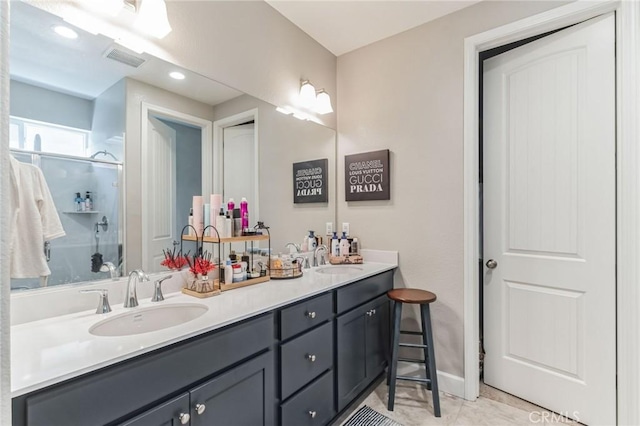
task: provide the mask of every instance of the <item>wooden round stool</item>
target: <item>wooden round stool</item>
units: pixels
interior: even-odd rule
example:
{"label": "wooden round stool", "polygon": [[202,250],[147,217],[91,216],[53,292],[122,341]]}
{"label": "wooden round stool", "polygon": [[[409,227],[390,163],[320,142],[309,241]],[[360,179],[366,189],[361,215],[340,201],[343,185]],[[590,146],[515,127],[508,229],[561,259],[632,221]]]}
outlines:
{"label": "wooden round stool", "polygon": [[[396,379],[414,381],[425,383],[432,392],[434,411],[436,417],[441,417],[439,399],[434,347],[429,305],[437,299],[435,294],[426,290],[408,289],[395,289],[388,291],[387,296],[394,302],[392,355],[388,372],[387,381],[389,388],[388,410],[393,412],[395,393]],[[400,330],[402,307],[404,303],[420,305],[421,315],[421,332]],[[398,361],[420,363],[425,365],[426,378],[402,376],[397,376],[397,365]],[[400,346],[404,347],[419,348],[423,349],[424,355],[424,360],[418,359],[398,358],[398,350]],[[421,335],[423,344],[400,343],[400,334]]]}

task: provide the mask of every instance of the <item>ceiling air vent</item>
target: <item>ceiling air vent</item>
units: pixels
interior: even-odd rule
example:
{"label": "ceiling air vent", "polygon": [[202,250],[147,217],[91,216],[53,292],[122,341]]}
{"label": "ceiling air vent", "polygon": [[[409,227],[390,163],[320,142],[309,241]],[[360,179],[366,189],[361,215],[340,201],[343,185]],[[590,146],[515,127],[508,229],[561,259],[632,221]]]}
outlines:
{"label": "ceiling air vent", "polygon": [[111,47],[104,53],[104,57],[117,61],[132,67],[137,68],[143,64],[146,60],[145,59],[126,52],[115,47]]}

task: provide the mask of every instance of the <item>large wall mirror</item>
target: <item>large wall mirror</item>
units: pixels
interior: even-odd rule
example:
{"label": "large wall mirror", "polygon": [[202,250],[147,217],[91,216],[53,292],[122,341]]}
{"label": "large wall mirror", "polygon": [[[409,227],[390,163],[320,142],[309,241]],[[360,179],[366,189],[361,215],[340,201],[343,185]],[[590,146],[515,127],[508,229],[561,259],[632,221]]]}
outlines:
{"label": "large wall mirror", "polygon": [[[225,199],[247,197],[251,224],[261,219],[270,227],[272,251],[284,251],[286,242],[300,242],[308,229],[324,231],[326,222],[335,222],[336,135],[333,129],[276,112],[275,106],[144,53],[138,54],[115,44],[112,40],[73,28],[79,36],[73,40],[58,36],[53,30],[57,24],[71,27],[58,17],[23,2],[11,2],[11,152],[14,159],[41,171],[66,235],[47,244],[48,266],[52,273],[45,277],[11,278],[12,290],[38,289],[103,280],[141,267],[150,273],[163,270],[159,263],[163,250],[180,240],[180,229],[187,223],[193,196],[221,193]],[[329,202],[315,204],[293,204],[292,163],[327,158],[329,165]],[[185,77],[179,80],[169,77],[170,72],[180,72]],[[28,236],[29,228],[16,230]]]}

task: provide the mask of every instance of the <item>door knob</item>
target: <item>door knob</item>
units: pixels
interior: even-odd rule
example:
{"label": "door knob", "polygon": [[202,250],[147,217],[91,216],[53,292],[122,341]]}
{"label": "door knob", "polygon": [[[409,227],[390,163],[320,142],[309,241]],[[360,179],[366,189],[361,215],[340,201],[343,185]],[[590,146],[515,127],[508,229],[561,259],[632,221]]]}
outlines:
{"label": "door knob", "polygon": [[315,362],[316,360],[316,356],[312,354],[308,354],[307,357],[307,359],[311,362]]}
{"label": "door knob", "polygon": [[316,312],[314,311],[310,312],[307,312],[307,317],[311,319],[315,319],[316,315]]}
{"label": "door knob", "polygon": [[311,418],[315,418],[317,414],[317,412],[315,411],[309,411],[309,414]]}
{"label": "door knob", "polygon": [[206,408],[205,404],[196,404],[195,408],[197,413],[200,415],[204,413]]}
{"label": "door knob", "polygon": [[179,420],[181,424],[188,424],[190,419],[190,415],[186,413],[181,413],[179,416]]}
{"label": "door knob", "polygon": [[491,269],[495,269],[498,265],[497,261],[496,261],[493,259],[489,259],[486,263],[487,268]]}

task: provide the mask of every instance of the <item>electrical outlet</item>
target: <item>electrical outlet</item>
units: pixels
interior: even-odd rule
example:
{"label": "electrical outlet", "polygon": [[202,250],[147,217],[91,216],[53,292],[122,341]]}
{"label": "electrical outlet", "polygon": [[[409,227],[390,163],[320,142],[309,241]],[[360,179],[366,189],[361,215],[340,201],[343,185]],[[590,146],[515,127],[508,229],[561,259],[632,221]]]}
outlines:
{"label": "electrical outlet", "polygon": [[332,222],[326,222],[326,234],[327,236],[331,236],[333,233],[333,226]]}
{"label": "electrical outlet", "polygon": [[342,232],[344,232],[348,237],[350,234],[349,229],[350,231],[350,227],[349,223],[345,222],[343,222],[342,225]]}

